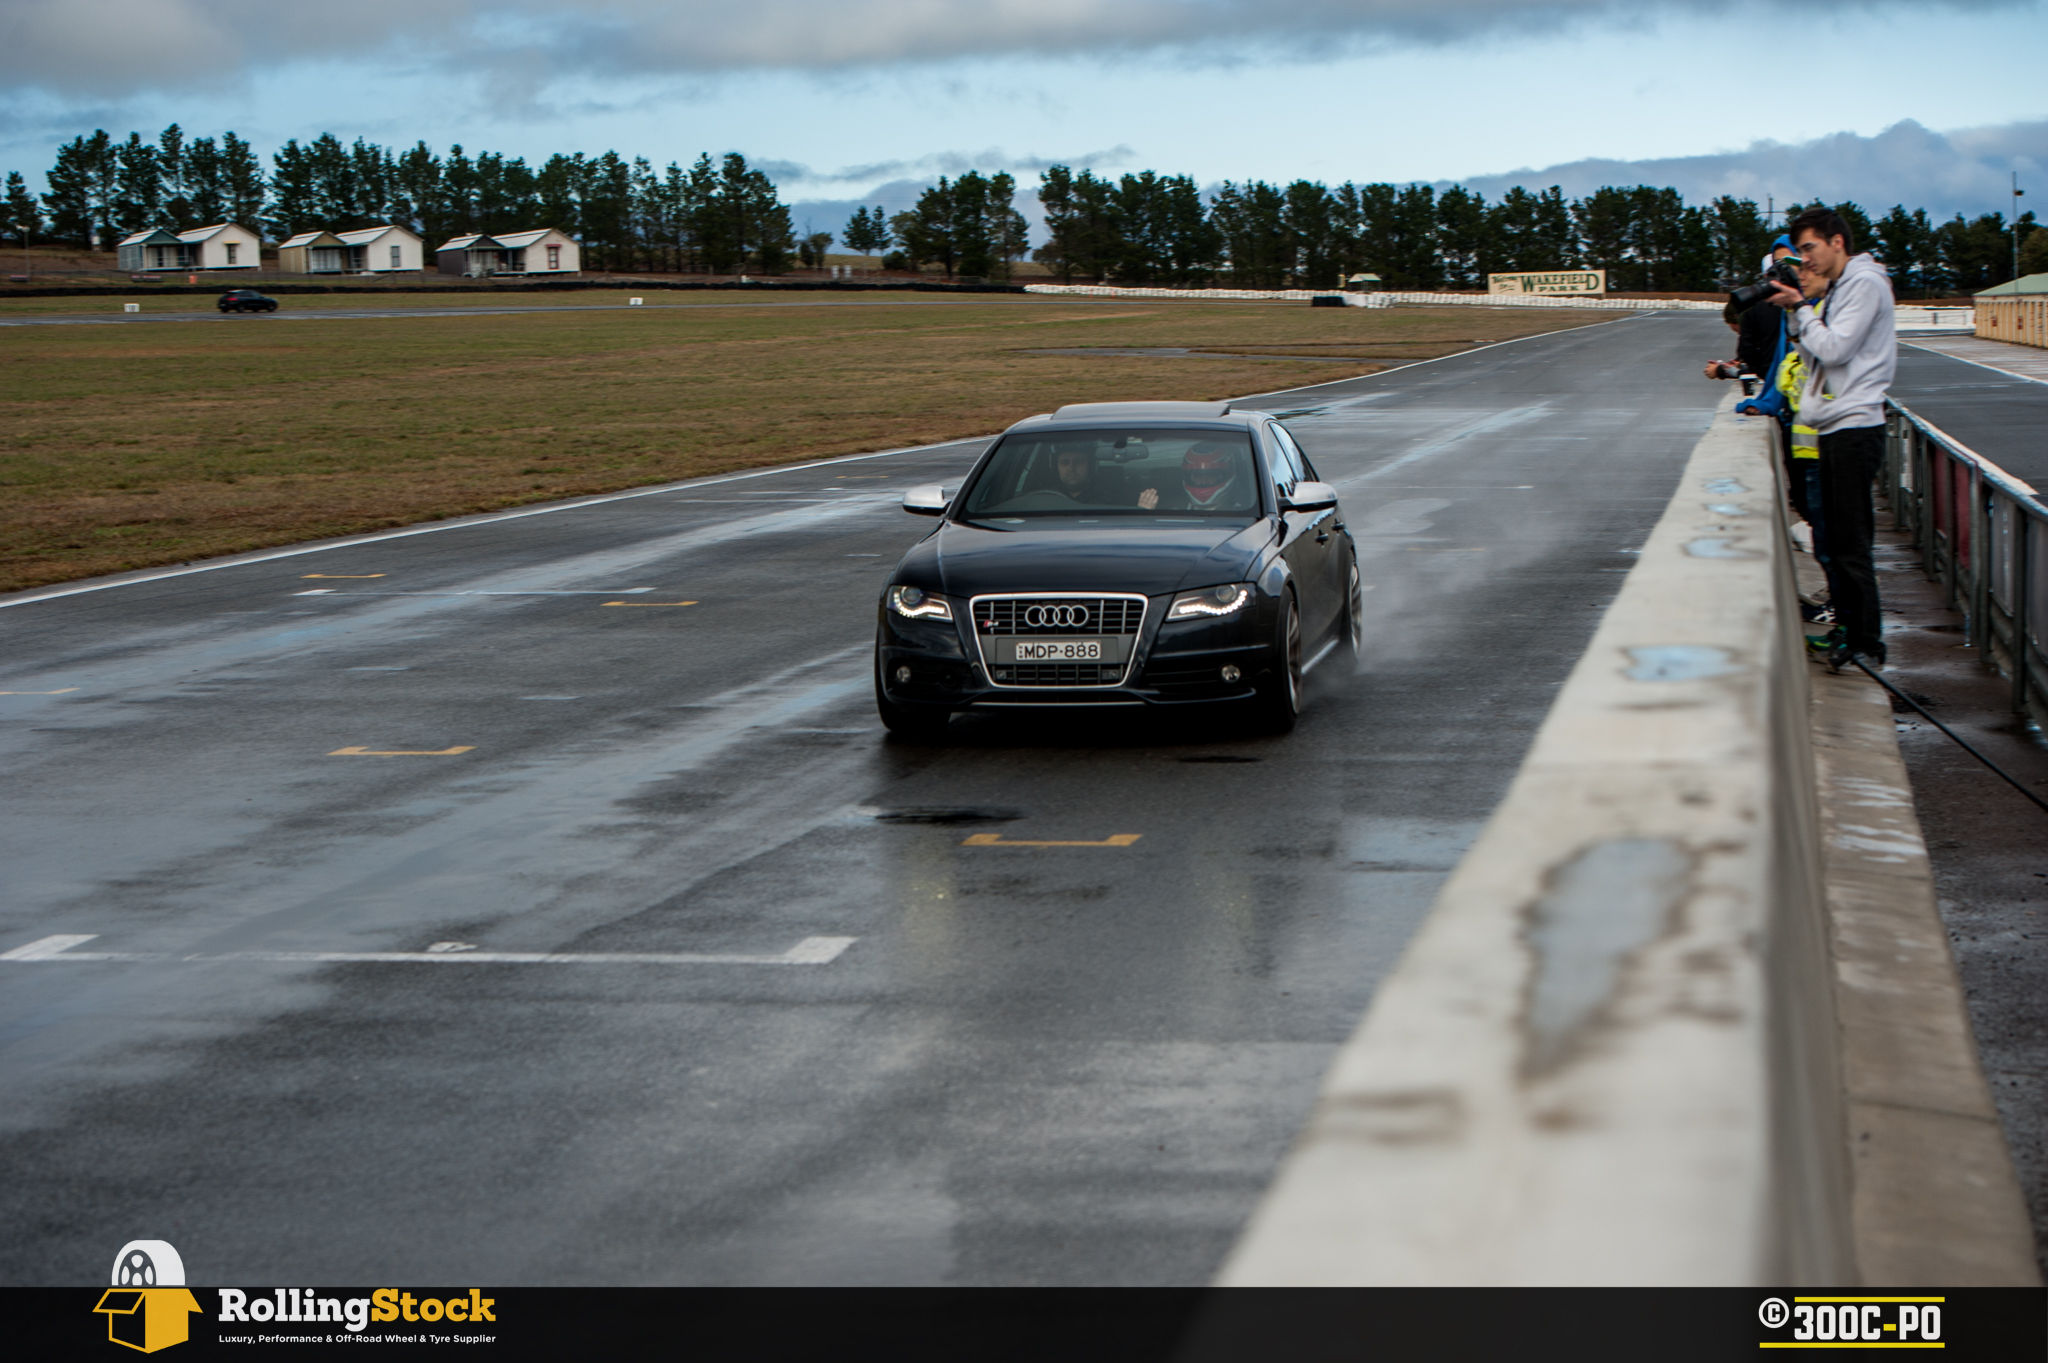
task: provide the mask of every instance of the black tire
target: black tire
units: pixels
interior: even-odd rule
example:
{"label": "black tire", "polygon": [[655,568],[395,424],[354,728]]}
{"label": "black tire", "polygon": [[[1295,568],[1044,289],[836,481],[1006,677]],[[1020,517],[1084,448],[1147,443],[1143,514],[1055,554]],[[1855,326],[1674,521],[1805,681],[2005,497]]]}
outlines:
{"label": "black tire", "polygon": [[1363,658],[1364,646],[1363,633],[1364,623],[1362,578],[1354,554],[1348,565],[1343,625],[1344,634],[1343,651],[1351,660],[1355,667]]}
{"label": "black tire", "polygon": [[875,695],[878,714],[883,724],[891,733],[903,738],[920,741],[935,741],[943,737],[950,723],[951,713],[943,710],[935,711],[898,706],[888,698],[882,684],[878,657],[875,680]]}
{"label": "black tire", "polygon": [[1299,715],[1302,690],[1302,636],[1298,606],[1291,588],[1283,598],[1276,638],[1281,664],[1261,679],[1257,701],[1257,727],[1266,733],[1283,734],[1293,731]]}

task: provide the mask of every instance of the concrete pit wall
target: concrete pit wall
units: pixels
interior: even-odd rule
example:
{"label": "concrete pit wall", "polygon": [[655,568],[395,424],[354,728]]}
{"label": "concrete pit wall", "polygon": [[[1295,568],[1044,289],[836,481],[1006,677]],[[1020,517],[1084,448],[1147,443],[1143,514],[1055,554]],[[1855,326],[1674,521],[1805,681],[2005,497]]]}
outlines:
{"label": "concrete pit wall", "polygon": [[1510,791],[1332,1068],[1313,1119],[1219,1278],[1223,1285],[1660,1285],[1845,1284],[1856,1280],[1850,1168],[1808,711],[1809,683],[1768,423],[1723,409],[1690,458],[1679,490],[1553,707]]}

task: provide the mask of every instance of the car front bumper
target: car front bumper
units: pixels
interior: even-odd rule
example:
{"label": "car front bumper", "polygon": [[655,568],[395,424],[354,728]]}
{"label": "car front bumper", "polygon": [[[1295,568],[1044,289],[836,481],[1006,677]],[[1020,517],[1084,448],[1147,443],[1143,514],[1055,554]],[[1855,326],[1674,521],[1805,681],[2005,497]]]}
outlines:
{"label": "car front bumper", "polygon": [[[900,707],[942,710],[1126,706],[1172,707],[1253,699],[1259,678],[1280,666],[1280,651],[1275,641],[1274,602],[1261,593],[1243,612],[1221,619],[1165,621],[1171,597],[1148,597],[1145,621],[1135,644],[1132,664],[1120,685],[1000,686],[991,682],[975,644],[963,602],[955,600],[953,621],[909,619],[880,608],[876,656],[878,681],[887,700]],[[1223,680],[1226,665],[1239,669],[1236,681]],[[907,667],[908,680],[897,674]]]}

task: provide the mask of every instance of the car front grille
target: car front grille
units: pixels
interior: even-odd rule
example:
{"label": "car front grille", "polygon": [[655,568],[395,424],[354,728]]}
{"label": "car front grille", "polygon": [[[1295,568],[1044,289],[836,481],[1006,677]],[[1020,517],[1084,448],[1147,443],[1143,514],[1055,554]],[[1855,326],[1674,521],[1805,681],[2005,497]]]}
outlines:
{"label": "car front grille", "polygon": [[974,600],[974,616],[978,636],[1101,636],[1138,634],[1142,622],[1145,600],[1142,596],[1052,596],[982,597]]}
{"label": "car front grille", "polygon": [[[1073,594],[975,597],[970,604],[976,637],[991,682],[998,687],[1099,687],[1120,685],[1127,675],[1144,619],[1146,600],[1142,595]],[[1005,637],[1064,637],[1129,639],[1125,658],[1118,661],[997,663],[990,641]]]}

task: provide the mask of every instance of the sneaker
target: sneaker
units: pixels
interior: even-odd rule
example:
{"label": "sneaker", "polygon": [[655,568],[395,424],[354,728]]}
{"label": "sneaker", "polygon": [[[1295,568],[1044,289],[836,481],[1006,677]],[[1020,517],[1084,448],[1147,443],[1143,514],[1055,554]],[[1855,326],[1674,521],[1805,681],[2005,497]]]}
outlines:
{"label": "sneaker", "polygon": [[1830,672],[1837,673],[1859,659],[1864,666],[1874,671],[1884,668],[1886,657],[1885,645],[1880,644],[1852,648],[1844,642],[1827,653],[1826,662]]}
{"label": "sneaker", "polygon": [[1800,607],[1803,622],[1810,623],[1832,624],[1834,619],[1831,607],[1824,604],[1802,601]]}
{"label": "sneaker", "polygon": [[1824,658],[1838,651],[1846,648],[1846,629],[1838,624],[1823,635],[1806,635],[1806,646],[1811,655]]}

